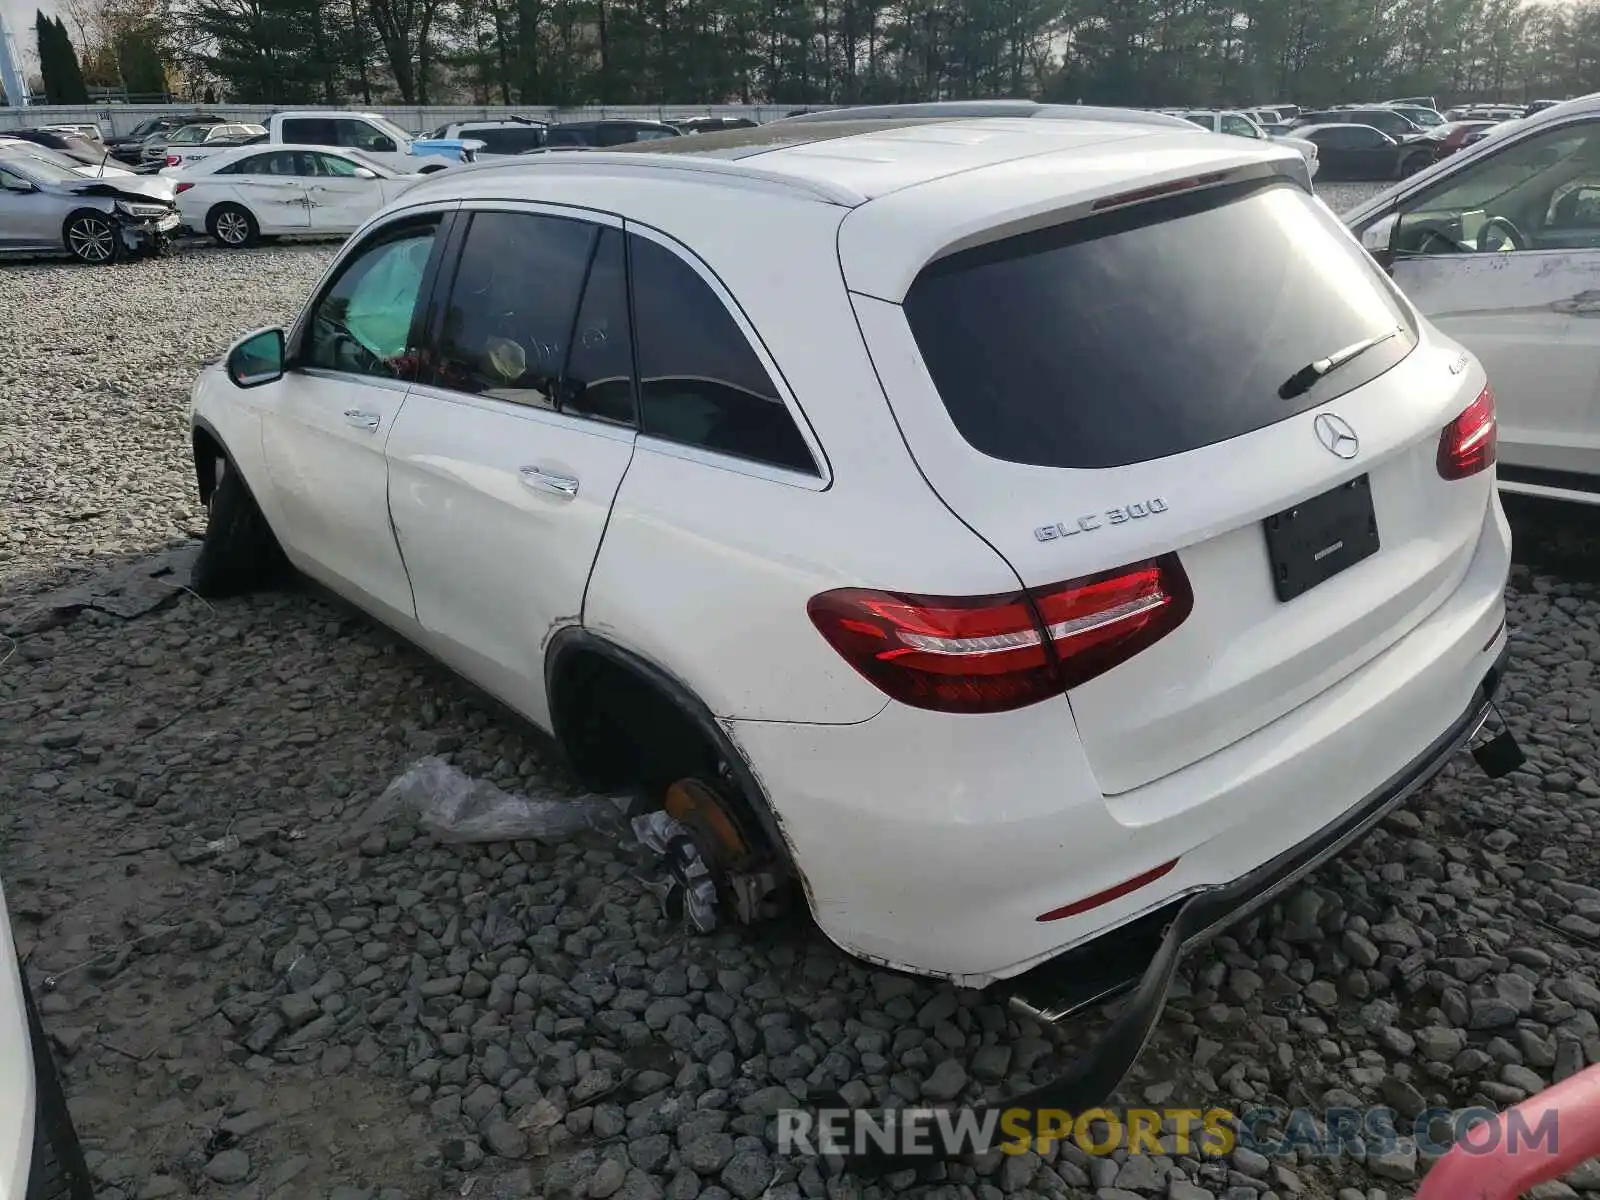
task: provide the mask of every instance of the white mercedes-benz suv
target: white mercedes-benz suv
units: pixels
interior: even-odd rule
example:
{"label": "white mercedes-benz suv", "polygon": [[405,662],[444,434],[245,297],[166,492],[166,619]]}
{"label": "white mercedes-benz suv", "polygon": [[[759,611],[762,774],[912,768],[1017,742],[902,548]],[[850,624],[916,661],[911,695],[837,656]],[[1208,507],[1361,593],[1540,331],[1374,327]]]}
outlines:
{"label": "white mercedes-benz suv", "polygon": [[0,893],[0,1200],[92,1200],[91,1183],[37,1011],[20,970],[3,893]]}
{"label": "white mercedes-benz suv", "polygon": [[823,932],[870,962],[977,986],[1021,976],[1089,944],[1140,948],[1106,987],[1144,978],[1156,1010],[1177,950],[1334,852],[1435,772],[1484,722],[1503,652],[1510,533],[1494,492],[1495,405],[1477,361],[1428,326],[1320,201],[1293,149],[1130,121],[977,119],[812,123],[686,138],[668,150],[575,153],[451,171],[419,184],[351,237],[291,329],[252,333],[196,382],[192,415],[199,489],[211,515],[194,582],[207,595],[268,583],[283,560],[377,616],[550,733],[595,786],[647,786],[690,833],[732,914],[759,914],[785,878],[797,882]]}

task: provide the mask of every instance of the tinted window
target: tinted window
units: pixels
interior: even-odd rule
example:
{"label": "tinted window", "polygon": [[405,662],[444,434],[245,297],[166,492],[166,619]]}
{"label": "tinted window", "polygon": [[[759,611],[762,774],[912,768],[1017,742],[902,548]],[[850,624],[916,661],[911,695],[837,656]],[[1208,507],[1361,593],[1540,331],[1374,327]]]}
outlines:
{"label": "tinted window", "polygon": [[409,333],[437,227],[432,223],[389,229],[345,262],[337,278],[316,304],[310,319],[303,365],[385,378],[410,378],[414,375]]}
{"label": "tinted window", "polygon": [[642,431],[672,441],[816,475],[815,462],[771,379],[744,334],[713,289],[679,255],[648,239],[632,236],[630,243]]}
{"label": "tinted window", "polygon": [[314,145],[330,145],[337,144],[333,121],[321,118],[293,118],[282,121],[282,134],[284,142]]}
{"label": "tinted window", "polygon": [[1390,143],[1379,129],[1370,127],[1358,126],[1348,131],[1347,145],[1353,148],[1368,150],[1388,147]]}
{"label": "tinted window", "polygon": [[292,152],[274,152],[251,155],[233,164],[219,169],[217,173],[223,174],[296,176],[301,173],[296,154]]}
{"label": "tinted window", "polygon": [[[1104,468],[1186,452],[1272,424],[1370,381],[1404,357],[1414,344],[1407,319],[1376,266],[1327,211],[1292,184],[1249,184],[1189,193],[978,247],[933,263],[916,279],[905,301],[906,317],[954,425],[973,447],[997,459],[1051,467]],[[1407,332],[1369,351],[1303,395],[1285,401],[1278,393],[1285,381],[1313,361],[1399,325]]]}
{"label": "tinted window", "polygon": [[305,173],[328,177],[355,177],[359,165],[348,159],[328,154],[302,152],[300,156]]}
{"label": "tinted window", "polygon": [[331,144],[352,148],[385,151],[395,149],[392,139],[366,122],[346,119],[340,119],[332,122],[335,139]]}
{"label": "tinted window", "polygon": [[485,152],[495,154],[516,154],[543,146],[545,141],[542,129],[535,127],[521,128],[501,128],[465,129],[460,134],[460,138],[483,141]]}
{"label": "tinted window", "polygon": [[550,146],[563,146],[572,147],[587,146],[591,144],[591,139],[588,131],[583,129],[563,128],[554,128],[547,131],[546,136],[546,144]]}
{"label": "tinted window", "polygon": [[469,228],[444,315],[433,382],[443,387],[551,410],[557,407],[558,387],[599,228],[585,222],[541,215],[490,212],[476,214]]}
{"label": "tinted window", "polygon": [[600,232],[577,317],[560,392],[562,411],[621,424],[634,425],[633,367],[624,236],[618,229],[606,228]]}

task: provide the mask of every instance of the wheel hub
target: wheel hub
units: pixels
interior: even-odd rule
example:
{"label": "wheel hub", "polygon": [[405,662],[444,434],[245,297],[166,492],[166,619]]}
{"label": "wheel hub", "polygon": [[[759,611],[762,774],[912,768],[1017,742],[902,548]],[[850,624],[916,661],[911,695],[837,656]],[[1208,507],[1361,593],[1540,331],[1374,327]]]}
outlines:
{"label": "wheel hub", "polygon": [[743,925],[780,914],[784,874],[762,849],[762,840],[750,825],[744,807],[723,793],[718,784],[690,776],[667,787],[662,809],[637,818],[633,825],[642,842],[663,856],[669,877],[655,888],[665,902],[672,891],[682,888],[685,919],[701,933],[712,932],[729,915]]}

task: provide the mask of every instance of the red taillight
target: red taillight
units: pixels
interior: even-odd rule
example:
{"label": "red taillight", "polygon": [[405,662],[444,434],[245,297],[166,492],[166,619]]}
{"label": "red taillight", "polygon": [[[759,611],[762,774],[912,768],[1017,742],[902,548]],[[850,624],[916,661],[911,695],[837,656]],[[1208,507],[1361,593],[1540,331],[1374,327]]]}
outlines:
{"label": "red taillight", "polygon": [[176,185],[176,194],[181,194],[191,189],[195,184],[191,182],[181,182]]}
{"label": "red taillight", "polygon": [[1225,171],[1218,171],[1146,187],[1101,198],[1091,205],[1091,211],[1097,211],[1145,201],[1221,182],[1229,173]]}
{"label": "red taillight", "polygon": [[955,713],[991,713],[1021,708],[1080,685],[1134,656],[1180,625],[1193,606],[1189,583],[1175,555],[1026,593],[968,598],[904,595],[861,589],[841,589],[820,594],[808,603],[808,613],[821,634],[858,672],[894,699],[915,707]]}
{"label": "red taillight", "polygon": [[165,160],[165,164],[167,167],[171,167],[179,165],[181,161],[180,156],[174,155],[168,155]]}
{"label": "red taillight", "polygon": [[1474,402],[1448,425],[1441,434],[1437,454],[1437,471],[1444,480],[1459,480],[1481,472],[1495,463],[1497,447],[1497,427],[1493,391],[1486,385]]}

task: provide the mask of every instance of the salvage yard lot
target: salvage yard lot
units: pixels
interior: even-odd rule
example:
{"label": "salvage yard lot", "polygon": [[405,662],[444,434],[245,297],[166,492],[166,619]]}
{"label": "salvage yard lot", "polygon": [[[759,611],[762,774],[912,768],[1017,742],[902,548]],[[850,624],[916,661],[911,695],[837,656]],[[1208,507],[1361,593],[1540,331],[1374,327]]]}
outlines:
{"label": "salvage yard lot", "polygon": [[[243,330],[290,319],[333,253],[329,246],[284,246],[240,254],[203,249],[105,271],[47,263],[5,267],[0,283],[0,627],[0,835],[0,877],[106,1200],[187,1195],[317,1197],[788,1197],[905,1194],[907,1180],[848,1185],[774,1153],[772,1111],[826,1093],[909,1102],[976,1098],[1044,1078],[1104,1024],[1100,1014],[1067,1024],[1062,1045],[985,997],[881,972],[844,957],[803,920],[751,933],[688,938],[638,879],[648,861],[619,827],[557,844],[442,848],[401,828],[363,829],[358,818],[391,779],[424,753],[445,753],[471,774],[539,795],[571,788],[528,733],[369,621],[297,590],[214,604],[180,592],[163,608],[130,619],[91,610],[39,620],[39,599],[65,583],[188,540],[203,524],[189,457],[186,400],[194,372]],[[1387,1104],[1402,1114],[1511,1102],[1600,1058],[1600,751],[1600,594],[1540,562],[1517,567],[1510,596],[1513,662],[1502,709],[1530,756],[1525,769],[1494,783],[1461,762],[1381,828],[1274,907],[1193,956],[1123,1099],[1192,1108]],[[927,1194],[1220,1198],[1409,1191],[1427,1163],[1406,1145],[1333,1161],[1086,1156],[1072,1148],[936,1169]],[[1600,1196],[1600,1169],[1569,1181]]]}

